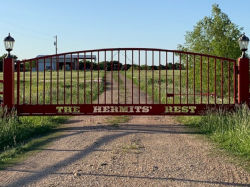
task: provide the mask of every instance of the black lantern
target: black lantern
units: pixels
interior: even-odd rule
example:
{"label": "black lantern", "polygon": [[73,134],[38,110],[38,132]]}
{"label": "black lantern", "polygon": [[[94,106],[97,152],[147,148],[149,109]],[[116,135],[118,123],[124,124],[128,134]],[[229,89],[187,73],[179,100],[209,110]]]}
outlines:
{"label": "black lantern", "polygon": [[242,58],[246,58],[246,54],[244,53],[248,50],[249,38],[247,36],[246,37],[244,32],[239,39],[238,41],[239,43],[240,48],[242,52]]}
{"label": "black lantern", "polygon": [[12,51],[14,44],[15,41],[14,38],[13,39],[10,35],[10,32],[9,35],[4,39],[4,43],[6,51],[8,51],[8,58],[12,57],[10,55],[10,51]]}

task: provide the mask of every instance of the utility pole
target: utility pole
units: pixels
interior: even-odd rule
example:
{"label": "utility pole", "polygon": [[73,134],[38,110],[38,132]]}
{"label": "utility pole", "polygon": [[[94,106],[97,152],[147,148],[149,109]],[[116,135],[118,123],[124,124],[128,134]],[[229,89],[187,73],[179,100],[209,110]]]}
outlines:
{"label": "utility pole", "polygon": [[[56,65],[57,73],[59,70],[59,66],[57,52],[57,48],[58,50],[57,45],[57,36],[56,34],[54,43],[56,55]],[[57,93],[57,98],[58,96],[58,91]],[[59,74],[56,75],[59,76]]]}
{"label": "utility pole", "polygon": [[57,34],[55,37],[54,47],[55,45],[56,56],[57,54]]}

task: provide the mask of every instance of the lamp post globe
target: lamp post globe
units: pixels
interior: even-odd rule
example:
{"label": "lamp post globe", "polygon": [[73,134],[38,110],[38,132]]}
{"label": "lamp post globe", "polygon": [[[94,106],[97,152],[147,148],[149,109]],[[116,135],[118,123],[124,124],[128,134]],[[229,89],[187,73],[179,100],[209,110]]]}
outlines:
{"label": "lamp post globe", "polygon": [[242,58],[246,58],[246,53],[245,53],[248,49],[249,39],[245,34],[244,32],[239,39],[238,41],[239,43],[240,49],[242,52]]}
{"label": "lamp post globe", "polygon": [[4,43],[6,51],[8,51],[8,58],[12,57],[10,55],[10,51],[12,51],[14,46],[14,42],[15,42],[14,38],[10,36],[10,32],[9,34],[6,38],[5,36]]}

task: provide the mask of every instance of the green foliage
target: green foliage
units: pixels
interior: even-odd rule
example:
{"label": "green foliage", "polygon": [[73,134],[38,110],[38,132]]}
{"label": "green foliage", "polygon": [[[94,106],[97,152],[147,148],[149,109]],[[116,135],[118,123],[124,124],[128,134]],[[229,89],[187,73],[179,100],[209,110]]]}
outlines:
{"label": "green foliage", "polygon": [[190,124],[194,126],[199,128],[202,132],[208,135],[211,139],[219,144],[223,148],[237,155],[244,157],[250,162],[250,109],[246,106],[242,106],[244,107],[239,108],[234,112],[224,112],[226,111],[212,112],[208,113],[206,116],[198,117],[182,117],[181,122],[184,122],[186,124]]}
{"label": "green foliage", "polygon": [[[233,59],[237,59],[240,55],[241,52],[238,43],[238,39],[240,36],[242,29],[237,26],[236,24],[232,23],[227,14],[223,13],[217,4],[212,5],[212,15],[208,17],[207,16],[200,20],[194,27],[193,31],[188,31],[185,36],[185,44],[177,46],[179,50],[188,51],[206,54]],[[208,63],[208,58],[196,56],[196,59],[192,56],[189,57],[189,62],[193,62],[188,65],[189,73],[189,79],[191,84],[195,83],[196,88],[200,88],[202,84],[202,90],[209,90],[210,93],[215,91],[221,95],[223,91],[224,95],[228,90],[225,89],[221,90],[219,86],[215,87],[214,81],[211,81],[211,85],[207,85],[208,75],[208,71],[210,77],[214,80],[216,75],[216,85],[219,85],[223,82],[232,82],[232,78],[228,76],[228,70],[232,76],[233,74],[233,64],[228,69],[228,61],[224,61],[212,58],[210,58]],[[183,56],[183,63],[185,63],[186,56]],[[202,79],[199,75],[203,72]],[[202,71],[201,68],[201,62],[202,64]],[[196,69],[193,69],[195,65]],[[222,76],[222,70],[224,73]]]}
{"label": "green foliage", "polygon": [[80,61],[79,64],[79,68],[80,70],[84,70],[85,67],[87,71],[88,70],[91,70],[89,69],[96,70],[104,70],[106,69],[107,71],[111,71],[111,69],[116,70],[118,70],[118,66],[120,70],[121,69],[125,68],[124,67],[124,65],[118,61],[103,61],[98,63],[94,62],[86,61]]}
{"label": "green foliage", "polygon": [[[97,98],[98,88],[98,71],[86,71],[86,73],[82,72],[79,72],[79,76],[77,71],[73,70],[71,74],[71,71],[60,71],[44,72],[33,72],[31,76],[29,71],[20,73],[20,103],[24,102],[23,97],[25,98],[25,102],[30,102],[30,93],[31,95],[31,103],[36,105],[37,99],[37,93],[38,95],[38,103],[43,105],[43,99],[45,98],[45,104],[53,103],[51,104],[57,104],[57,93],[58,93],[58,101],[60,104],[64,104],[64,90],[65,92],[65,101],[67,104],[71,103],[71,97],[72,99],[72,103],[76,104],[78,100],[80,103],[84,103],[84,92],[86,91],[85,95],[86,103],[91,103],[91,89],[92,91],[92,98],[93,100]],[[102,93],[104,85],[102,79],[104,75],[104,71],[99,71],[99,91]],[[57,92],[57,80],[58,80],[59,93]],[[92,90],[91,87],[91,73],[92,75]],[[72,87],[71,84],[71,77],[72,75]],[[86,77],[86,83],[83,82]],[[45,89],[45,95],[44,97],[43,93]],[[72,98],[71,95],[71,87],[72,89]],[[58,72],[58,78],[56,77]],[[31,84],[31,90],[29,89]],[[64,80],[64,75],[65,77],[65,83]],[[78,78],[80,79],[78,83]],[[63,89],[65,85],[65,90]],[[50,79],[52,80],[50,83]],[[50,95],[52,96],[50,99]]]}
{"label": "green foliage", "polygon": [[[64,117],[20,117],[18,118],[14,112],[11,116],[5,117],[1,119],[0,120],[0,152],[16,146],[27,142],[30,139],[37,136],[40,136],[47,133],[51,131],[61,123],[65,121],[67,119]],[[1,113],[3,113],[3,109],[1,107]]]}
{"label": "green foliage", "polygon": [[107,122],[111,124],[113,126],[118,127],[120,123],[125,123],[129,121],[130,119],[130,117],[128,116],[114,116],[116,117],[109,118]]}
{"label": "green foliage", "polygon": [[237,41],[239,39],[242,29],[237,26],[236,24],[232,23],[227,14],[223,13],[217,4],[212,5],[212,16],[208,17],[206,16],[195,25],[193,31],[186,32],[185,39],[186,41],[184,45],[180,45],[177,47],[181,50],[186,50],[195,52],[209,54],[229,58],[235,59],[239,57],[241,52]]}
{"label": "green foliage", "polygon": [[[7,55],[8,54],[2,54],[4,55],[0,56],[0,72],[4,71],[3,70],[3,61],[5,57],[6,59]],[[15,59],[16,61],[18,57],[14,55],[11,55],[11,57]]]}

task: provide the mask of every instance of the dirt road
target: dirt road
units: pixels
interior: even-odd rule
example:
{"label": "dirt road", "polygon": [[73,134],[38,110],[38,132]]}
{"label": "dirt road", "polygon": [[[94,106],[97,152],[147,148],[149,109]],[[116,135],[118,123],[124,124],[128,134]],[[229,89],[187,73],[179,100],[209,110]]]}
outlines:
{"label": "dirt road", "polygon": [[[250,186],[250,174],[225,160],[222,155],[215,155],[213,146],[207,142],[196,137],[197,132],[183,125],[176,123],[174,119],[168,116],[164,117],[155,116],[149,117],[141,116],[131,117],[127,123],[116,125],[109,124],[110,117],[100,116],[84,116],[71,118],[66,125],[60,128],[62,134],[47,147],[29,158],[23,162],[17,165],[0,172],[0,186]],[[109,89],[106,94],[109,99],[110,97]],[[118,93],[113,93],[114,97]]]}

